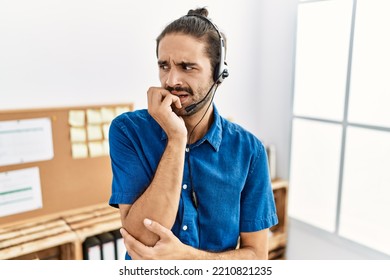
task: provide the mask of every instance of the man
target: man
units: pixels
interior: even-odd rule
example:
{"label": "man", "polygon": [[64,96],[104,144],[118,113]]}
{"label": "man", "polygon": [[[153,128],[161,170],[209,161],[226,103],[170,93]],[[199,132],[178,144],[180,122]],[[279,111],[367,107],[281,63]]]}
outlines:
{"label": "man", "polygon": [[268,259],[268,228],[276,224],[277,219],[269,175],[265,149],[259,140],[241,127],[221,117],[212,103],[216,89],[228,75],[225,59],[225,41],[218,29],[207,17],[209,12],[204,8],[195,10],[169,24],[158,37],[156,49],[161,87],[150,87],[147,93],[148,109],[122,114],[112,122],[110,130],[110,151],[113,174],[112,194],[110,200],[110,206],[119,207],[123,226],[121,230],[128,253],[132,259]]}

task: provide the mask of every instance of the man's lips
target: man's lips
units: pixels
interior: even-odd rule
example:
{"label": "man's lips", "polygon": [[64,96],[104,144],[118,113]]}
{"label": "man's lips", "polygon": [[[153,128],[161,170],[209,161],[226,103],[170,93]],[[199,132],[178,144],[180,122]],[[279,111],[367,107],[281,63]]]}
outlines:
{"label": "man's lips", "polygon": [[181,104],[185,103],[188,99],[189,97],[189,93],[184,91],[173,91],[170,93],[178,97],[179,97]]}

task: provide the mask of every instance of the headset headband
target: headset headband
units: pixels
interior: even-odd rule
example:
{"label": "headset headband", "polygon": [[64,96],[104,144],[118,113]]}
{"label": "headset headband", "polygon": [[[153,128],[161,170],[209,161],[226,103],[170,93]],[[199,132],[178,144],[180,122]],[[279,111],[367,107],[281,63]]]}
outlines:
{"label": "headset headband", "polygon": [[215,67],[214,74],[213,79],[214,77],[214,82],[220,84],[225,78],[229,76],[228,68],[226,63],[225,60],[225,42],[223,37],[217,26],[209,19],[206,17],[202,15],[196,14],[189,14],[191,15],[186,15],[187,17],[192,16],[198,17],[211,24],[216,31],[219,37],[220,45],[220,58],[219,62]]}

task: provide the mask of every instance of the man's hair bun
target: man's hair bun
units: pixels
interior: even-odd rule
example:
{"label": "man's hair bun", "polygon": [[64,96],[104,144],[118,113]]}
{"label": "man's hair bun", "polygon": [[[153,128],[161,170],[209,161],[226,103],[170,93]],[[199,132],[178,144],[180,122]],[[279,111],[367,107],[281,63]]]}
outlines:
{"label": "man's hair bun", "polygon": [[188,11],[187,15],[198,15],[202,16],[207,17],[208,15],[209,14],[207,9],[205,8],[197,8],[199,9],[192,10],[192,9]]}

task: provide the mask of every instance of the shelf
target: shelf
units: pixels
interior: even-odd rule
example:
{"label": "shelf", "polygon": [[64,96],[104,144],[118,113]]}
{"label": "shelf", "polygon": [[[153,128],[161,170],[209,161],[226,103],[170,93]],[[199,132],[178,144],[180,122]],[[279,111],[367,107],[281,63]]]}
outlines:
{"label": "shelf", "polygon": [[271,251],[277,249],[281,247],[286,247],[287,239],[287,234],[285,233],[275,233],[277,234],[273,234],[269,239],[269,251]]}
{"label": "shelf", "polygon": [[121,228],[121,222],[118,210],[111,207],[105,203],[62,213],[57,214],[58,217],[49,216],[20,223],[9,225],[0,229],[0,259],[28,259],[45,258],[51,255],[48,253],[53,250],[60,259],[82,259],[82,243],[86,237]]}
{"label": "shelf", "polygon": [[[121,223],[120,214],[118,210],[107,205],[107,203],[99,204],[40,217],[15,223],[8,224],[0,228],[0,259],[83,259],[82,245],[87,237],[94,236],[102,233],[116,230],[121,227]],[[269,259],[278,259],[283,258],[287,242],[287,190],[288,182],[281,180],[277,180],[272,182],[279,223],[270,229],[269,244]]]}
{"label": "shelf", "polygon": [[288,185],[287,181],[278,179],[272,182],[273,191],[278,218],[278,224],[270,228],[269,247],[269,259],[283,259],[285,254],[285,250],[287,245],[287,205]]}

